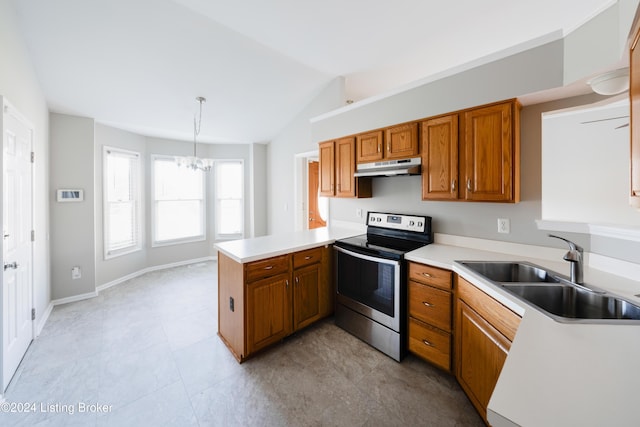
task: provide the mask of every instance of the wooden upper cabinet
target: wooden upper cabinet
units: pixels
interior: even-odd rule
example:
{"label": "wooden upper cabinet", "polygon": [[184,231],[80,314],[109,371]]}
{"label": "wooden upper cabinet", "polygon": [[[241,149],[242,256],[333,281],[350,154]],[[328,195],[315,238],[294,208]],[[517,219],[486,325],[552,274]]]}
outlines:
{"label": "wooden upper cabinet", "polygon": [[356,162],[355,163],[356,147],[355,137],[346,137],[334,141],[330,141],[319,143],[319,190],[321,196],[332,197],[350,197],[367,198],[372,196],[371,185],[371,178],[358,178],[354,177]]}
{"label": "wooden upper cabinet", "polygon": [[631,204],[636,207],[640,208],[640,45],[640,14],[637,13],[632,32],[632,38],[630,45],[630,87],[629,91],[630,99],[630,123],[631,145]]}
{"label": "wooden upper cabinet", "polygon": [[319,143],[319,193],[321,196],[330,197],[334,195],[335,185],[335,162],[334,141]]}
{"label": "wooden upper cabinet", "polygon": [[383,145],[383,132],[381,131],[368,132],[370,133],[361,134],[356,137],[357,153],[356,159],[358,163],[374,162],[383,159],[384,154]]}
{"label": "wooden upper cabinet", "polygon": [[336,158],[335,164],[336,170],[336,186],[337,184],[335,195],[338,197],[356,197],[356,178],[354,177],[355,169],[355,142],[353,137],[338,139],[335,144]]}
{"label": "wooden upper cabinet", "polygon": [[488,201],[508,201],[515,202],[519,201],[519,109],[516,102],[507,102],[464,111],[463,118],[464,137],[461,142],[461,153],[464,157],[460,177],[464,179],[461,189],[465,200]]}
{"label": "wooden upper cabinet", "polygon": [[362,134],[356,136],[356,163],[363,163],[374,162],[388,159],[400,159],[413,157],[417,156],[419,152],[418,131],[418,123],[409,123],[388,128],[384,130],[373,131]]}
{"label": "wooden upper cabinet", "polygon": [[422,177],[422,200],[453,200],[458,199],[458,119],[458,115],[454,114],[425,121],[421,123],[422,165],[423,170]]}
{"label": "wooden upper cabinet", "polygon": [[417,156],[419,152],[418,133],[418,123],[411,123],[392,127],[385,130],[385,136],[384,141],[386,146],[385,153],[385,159],[397,159],[413,157]]}

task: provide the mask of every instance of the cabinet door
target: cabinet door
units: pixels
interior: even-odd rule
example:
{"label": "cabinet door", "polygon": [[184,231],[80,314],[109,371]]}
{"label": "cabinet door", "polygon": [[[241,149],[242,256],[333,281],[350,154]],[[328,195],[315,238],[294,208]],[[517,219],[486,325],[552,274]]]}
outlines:
{"label": "cabinet door", "polygon": [[294,330],[300,329],[312,323],[320,318],[320,283],[321,277],[319,264],[315,264],[294,271],[293,288],[293,314]]}
{"label": "cabinet door", "polygon": [[358,163],[374,162],[382,159],[384,154],[383,147],[383,131],[375,131],[359,135],[356,137],[357,143],[357,157],[356,159]]}
{"label": "cabinet door", "polygon": [[636,207],[640,207],[640,46],[638,46],[640,37],[640,20],[636,20],[634,38],[631,43],[630,58],[630,121],[631,143],[631,204]]}
{"label": "cabinet door", "polygon": [[422,145],[422,200],[454,200],[458,198],[458,191],[459,187],[458,180],[458,114],[423,121],[421,125]]}
{"label": "cabinet door", "polygon": [[486,409],[509,350],[511,342],[463,301],[458,300],[456,312],[456,330],[454,334],[456,345],[456,377],[470,399],[486,422]]}
{"label": "cabinet door", "polygon": [[333,140],[328,142],[319,143],[319,191],[320,195],[329,197],[334,195],[335,185],[335,165],[334,144]]}
{"label": "cabinet door", "polygon": [[354,177],[355,169],[355,146],[354,139],[350,137],[337,140],[335,144],[336,160],[336,182],[337,180],[336,196],[341,197],[356,197],[356,178]]}
{"label": "cabinet door", "polygon": [[413,157],[417,156],[419,152],[418,135],[418,126],[417,122],[403,125],[396,126],[386,129],[385,134],[385,141],[386,147],[385,154],[385,158],[390,159],[397,159]]}
{"label": "cabinet door", "polygon": [[247,342],[247,352],[250,354],[284,338],[291,333],[292,328],[291,321],[291,294],[289,278],[289,273],[276,276],[246,284],[246,292],[247,310],[246,314]]}
{"label": "cabinet door", "polygon": [[463,193],[466,200],[489,201],[516,201],[514,192],[515,164],[518,160],[514,146],[514,130],[512,129],[513,103],[509,102],[471,110],[464,112],[464,138],[462,142],[464,157],[463,175],[464,181]]}

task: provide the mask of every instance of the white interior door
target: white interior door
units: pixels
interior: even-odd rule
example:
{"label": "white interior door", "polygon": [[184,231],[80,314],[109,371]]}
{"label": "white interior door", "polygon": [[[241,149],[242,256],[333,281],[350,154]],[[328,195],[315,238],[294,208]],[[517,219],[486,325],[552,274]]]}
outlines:
{"label": "white interior door", "polygon": [[33,305],[32,294],[32,243],[31,239],[32,221],[32,166],[31,159],[33,129],[7,103],[3,102],[3,261],[4,265],[2,287],[3,308],[2,312],[3,340],[3,384],[2,393],[6,389],[20,362],[33,338],[34,333],[33,322],[31,313]]}

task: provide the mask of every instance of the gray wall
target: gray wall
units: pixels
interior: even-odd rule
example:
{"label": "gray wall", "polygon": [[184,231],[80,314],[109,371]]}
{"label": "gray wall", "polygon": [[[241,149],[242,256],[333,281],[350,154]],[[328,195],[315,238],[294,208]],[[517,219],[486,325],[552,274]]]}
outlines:
{"label": "gray wall", "polygon": [[[192,144],[179,141],[147,137],[94,122],[90,119],[51,113],[51,190],[52,250],[52,298],[57,299],[77,296],[94,291],[98,287],[148,268],[216,255],[213,249],[214,239],[214,190],[212,174],[207,175],[207,204],[206,209],[207,237],[203,241],[156,247],[151,246],[152,209],[151,192],[151,156],[155,154],[176,155],[188,155],[192,153]],[[103,237],[103,146],[111,146],[139,152],[142,157],[144,242],[142,250],[109,259],[104,258]],[[256,230],[264,232],[264,222],[253,225],[249,207],[258,212],[265,212],[265,197],[250,201],[252,179],[256,181],[254,187],[264,195],[266,162],[265,147],[246,144],[198,144],[198,156],[220,159],[243,159],[245,167],[245,235],[250,236]],[[82,188],[85,192],[85,201],[80,203],[57,203],[52,193],[59,188]],[[82,268],[82,280],[71,280],[71,268],[76,265]],[[254,217],[264,220],[259,214]]]}
{"label": "gray wall", "polygon": [[[94,167],[93,163],[94,151],[94,123],[93,119],[52,113],[50,117],[50,140],[51,146],[50,161],[51,165],[50,178],[51,200],[51,258],[52,300],[95,292],[95,264],[94,249],[95,245],[94,220],[95,216],[94,205]],[[80,202],[56,202],[56,190],[65,188],[80,189],[84,190],[84,200]],[[81,279],[71,279],[71,269],[75,266],[81,267]]]}
{"label": "gray wall", "polygon": [[[94,157],[94,178],[96,199],[95,208],[95,249],[94,256],[96,264],[96,277],[94,286],[99,286],[147,267],[146,249],[106,260],[104,256],[104,221],[103,210],[104,198],[103,189],[103,146],[109,146],[138,152],[143,160],[141,174],[144,180],[147,167],[146,139],[145,137],[132,133],[96,123],[95,130]],[[143,228],[143,239],[148,236],[147,230]],[[143,209],[146,214],[146,203]],[[145,193],[143,185],[143,194]]]}
{"label": "gray wall", "polygon": [[250,171],[250,190],[244,208],[249,209],[251,229],[250,233],[246,233],[247,236],[256,237],[266,235],[268,231],[267,195],[268,191],[267,160],[267,154],[268,146],[265,144],[252,144],[250,151],[251,164],[254,166]]}
{"label": "gray wall", "polygon": [[[433,81],[429,81],[406,91],[354,104],[318,118],[312,125],[312,140],[318,142],[404,122],[560,87],[588,76],[620,60],[625,39],[619,35],[629,30],[630,18],[621,15],[632,2],[637,7],[637,0],[617,3],[564,38]],[[330,220],[364,222],[356,214],[356,209],[422,213],[434,217],[434,231],[442,233],[556,247],[562,247],[562,243],[548,238],[546,231],[538,230],[535,221],[541,214],[541,113],[594,102],[602,98],[594,94],[526,107],[521,112],[521,169],[522,183],[521,202],[517,204],[470,203],[458,202],[421,202],[421,182],[419,177],[374,178],[372,199],[330,199]],[[604,238],[593,238],[585,234],[561,233],[591,251],[640,263],[640,245],[626,241]],[[497,218],[511,219],[511,234],[497,234]]]}
{"label": "gray wall", "polygon": [[[535,220],[540,219],[541,209],[541,116],[542,112],[588,103],[601,98],[596,95],[587,95],[523,108],[521,112],[521,202],[516,204],[498,203],[421,201],[421,176],[383,177],[373,179],[373,199],[343,199],[331,198],[330,203],[331,220],[363,222],[365,218],[358,218],[355,210],[359,208],[365,211],[384,211],[423,214],[433,217],[433,230],[440,233],[547,246],[560,246],[546,237],[546,232],[537,229]],[[501,234],[497,232],[497,218],[509,218],[511,223],[511,234]],[[588,236],[573,235],[581,244],[588,248],[589,242]]]}

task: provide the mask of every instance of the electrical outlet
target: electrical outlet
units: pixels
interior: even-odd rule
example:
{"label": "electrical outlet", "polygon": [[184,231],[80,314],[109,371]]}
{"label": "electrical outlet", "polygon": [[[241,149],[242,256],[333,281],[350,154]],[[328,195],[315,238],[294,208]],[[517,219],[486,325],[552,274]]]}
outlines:
{"label": "electrical outlet", "polygon": [[498,228],[498,233],[509,234],[510,232],[510,219],[500,218],[497,220]]}
{"label": "electrical outlet", "polygon": [[72,268],[71,273],[72,280],[79,279],[81,278],[81,270],[79,266],[76,266]]}
{"label": "electrical outlet", "polygon": [[363,214],[363,212],[361,208],[357,208],[356,210],[356,214],[358,218],[362,218]]}

